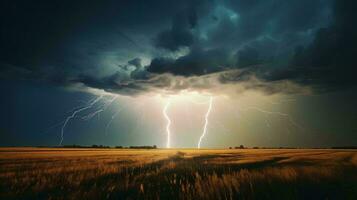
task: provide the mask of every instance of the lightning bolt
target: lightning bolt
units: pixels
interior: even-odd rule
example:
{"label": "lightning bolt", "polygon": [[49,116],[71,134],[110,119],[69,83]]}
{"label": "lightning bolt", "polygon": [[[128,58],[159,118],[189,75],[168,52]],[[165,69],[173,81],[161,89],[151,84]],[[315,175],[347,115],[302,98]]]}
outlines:
{"label": "lightning bolt", "polygon": [[100,114],[102,112],[106,110],[118,97],[117,95],[115,96],[106,103],[99,109],[95,111],[94,112],[82,117],[81,119],[83,120],[87,120],[91,119],[95,116]]}
{"label": "lightning bolt", "polygon": [[171,134],[170,129],[171,121],[168,115],[167,116],[167,111],[171,103],[170,100],[168,100],[163,110],[163,114],[167,122],[166,128],[167,138],[166,148],[170,148],[170,136]]}
{"label": "lightning bolt", "polygon": [[214,121],[215,124],[219,126],[223,129],[224,129],[224,133],[223,131],[224,134],[228,134],[232,132],[232,130],[224,126],[222,122],[216,121]]}
{"label": "lightning bolt", "polygon": [[77,114],[83,111],[93,107],[95,104],[103,98],[103,95],[100,96],[90,102],[89,103],[88,105],[77,109],[78,110],[74,110],[71,115],[67,117],[63,124],[62,128],[61,129],[61,139],[59,143],[60,147],[61,146],[64,138],[64,132],[65,128],[70,120],[74,118]]}
{"label": "lightning bolt", "polygon": [[105,135],[109,134],[108,133],[108,130],[110,126],[113,121],[122,110],[124,108],[122,108],[118,110],[114,113],[109,121],[106,126],[105,131]]}
{"label": "lightning bolt", "polygon": [[213,102],[213,97],[210,97],[208,110],[207,111],[205,115],[205,122],[202,135],[200,136],[197,148],[200,148],[202,140],[206,134],[207,132],[208,121],[209,115],[211,111]]}
{"label": "lightning bolt", "polygon": [[303,130],[304,129],[301,125],[294,121],[292,117],[289,114],[280,112],[268,111],[258,107],[254,106],[249,106],[248,105],[247,110],[252,109],[250,110],[255,110],[259,112],[264,113],[268,115],[275,115],[279,116],[284,117],[293,125]]}
{"label": "lightning bolt", "polygon": [[[139,114],[138,120],[136,120],[136,124],[131,129],[131,133],[134,133],[138,131],[143,125],[142,121],[143,122],[147,120],[145,120],[146,114],[146,112],[141,111],[143,110],[142,107],[146,104],[142,103],[141,104],[137,104],[137,107],[136,105],[135,109]],[[139,109],[139,113],[138,111]]]}

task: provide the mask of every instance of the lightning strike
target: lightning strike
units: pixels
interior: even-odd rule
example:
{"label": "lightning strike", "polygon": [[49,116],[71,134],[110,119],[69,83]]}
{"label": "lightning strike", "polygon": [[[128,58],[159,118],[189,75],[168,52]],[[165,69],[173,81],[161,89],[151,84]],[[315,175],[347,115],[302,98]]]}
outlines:
{"label": "lightning strike", "polygon": [[[105,135],[108,135],[108,132],[109,128],[113,122],[114,120],[118,115],[120,113],[125,109],[128,107],[122,107],[116,111],[111,117],[106,126],[105,131]],[[143,103],[139,104],[134,108],[140,108],[140,110],[142,105],[143,107],[144,103]],[[136,120],[139,121],[143,121],[141,120]]]}
{"label": "lightning strike", "polygon": [[137,121],[136,119],[136,125],[132,127],[131,132],[132,133],[133,133],[137,132],[140,128],[141,126],[142,128],[143,124],[142,122],[147,121],[145,120],[146,112],[142,112],[143,109],[141,108],[146,104],[142,103],[140,104],[138,104],[135,108],[135,110],[139,110],[139,116]]}
{"label": "lightning strike", "polygon": [[218,121],[214,121],[215,124],[221,127],[224,131],[223,133],[228,134],[232,132],[233,131],[225,126],[224,125],[223,123]]}
{"label": "lightning strike", "polygon": [[213,97],[210,97],[208,110],[207,111],[205,115],[205,122],[202,135],[200,136],[197,148],[200,148],[202,140],[206,134],[207,133],[208,121],[209,115],[211,111],[213,102]]}
{"label": "lightning strike", "polygon": [[163,114],[167,122],[166,128],[167,138],[166,148],[170,148],[170,136],[171,134],[170,129],[171,121],[168,115],[167,114],[167,110],[169,107],[171,103],[169,99],[165,106],[163,110]]}
{"label": "lightning strike", "polygon": [[61,146],[64,138],[64,132],[65,128],[70,120],[74,118],[77,114],[83,111],[93,107],[97,102],[103,98],[103,95],[100,96],[89,103],[88,105],[73,111],[71,115],[67,117],[63,124],[63,125],[61,129],[61,139],[59,143],[60,147]]}
{"label": "lightning strike", "polygon": [[296,122],[293,119],[290,115],[286,113],[278,112],[268,111],[258,107],[254,106],[249,106],[248,105],[247,110],[250,109],[255,110],[259,112],[264,113],[268,115],[275,115],[279,116],[284,117],[293,125],[303,130],[304,128]]}
{"label": "lightning strike", "polygon": [[95,111],[94,112],[82,117],[81,119],[83,120],[87,120],[91,119],[97,115],[98,115],[102,112],[106,110],[117,98],[118,97],[117,95],[115,96],[106,103],[99,109]]}
{"label": "lightning strike", "polygon": [[107,124],[105,130],[105,135],[109,134],[108,133],[108,130],[110,126],[113,121],[122,110],[123,109],[120,109],[116,111],[111,117],[111,118]]}

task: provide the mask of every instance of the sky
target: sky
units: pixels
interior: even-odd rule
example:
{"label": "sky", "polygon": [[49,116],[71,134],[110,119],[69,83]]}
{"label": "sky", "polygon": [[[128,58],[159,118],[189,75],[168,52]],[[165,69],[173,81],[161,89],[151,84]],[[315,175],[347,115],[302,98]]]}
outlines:
{"label": "sky", "polygon": [[36,0],[32,1],[6,0],[0,2],[0,89],[2,93],[0,103],[0,146],[24,146],[87,145],[98,144],[115,146],[154,145],[161,147],[174,147],[196,148],[201,138],[201,148],[225,148],[230,146],[303,147],[323,147],[357,145],[357,85],[355,59],[357,39],[357,28],[353,22],[356,17],[356,3],[352,0],[213,0],[153,0],[57,1]]}

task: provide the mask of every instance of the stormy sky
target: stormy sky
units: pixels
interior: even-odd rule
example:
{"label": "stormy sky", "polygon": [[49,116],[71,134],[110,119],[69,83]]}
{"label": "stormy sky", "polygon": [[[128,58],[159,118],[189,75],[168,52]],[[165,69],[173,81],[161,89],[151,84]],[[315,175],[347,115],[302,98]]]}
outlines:
{"label": "stormy sky", "polygon": [[[357,88],[355,57],[357,40],[356,15],[356,3],[351,0],[186,0],[179,1],[157,0],[56,1],[31,1],[5,0],[0,3],[1,26],[0,39],[0,62],[1,114],[0,135],[1,145],[54,145],[58,143],[63,120],[72,114],[74,109],[83,106],[101,93],[107,95],[93,110],[74,118],[66,128],[66,138],[64,144],[153,145],[164,146],[165,136],[164,132],[165,120],[162,115],[163,100],[173,96],[175,104],[170,110],[173,123],[173,139],[175,147],[193,147],[202,130],[203,118],[207,105],[190,104],[182,94],[197,94],[216,98],[207,136],[204,147],[226,147],[240,144],[270,146],[329,146],[357,144]],[[119,97],[97,116],[86,121],[86,117],[108,103],[113,95]],[[114,123],[108,128],[108,121],[113,119]]]}

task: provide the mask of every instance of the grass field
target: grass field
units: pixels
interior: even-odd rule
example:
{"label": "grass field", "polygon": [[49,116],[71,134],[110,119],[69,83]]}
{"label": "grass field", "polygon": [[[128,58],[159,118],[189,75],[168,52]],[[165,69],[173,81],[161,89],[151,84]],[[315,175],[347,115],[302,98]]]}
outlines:
{"label": "grass field", "polygon": [[357,199],[357,151],[351,150],[320,150],[292,149],[288,150],[278,149],[206,150],[192,150],[186,149],[156,150],[73,149],[43,148],[0,148],[0,199]]}

